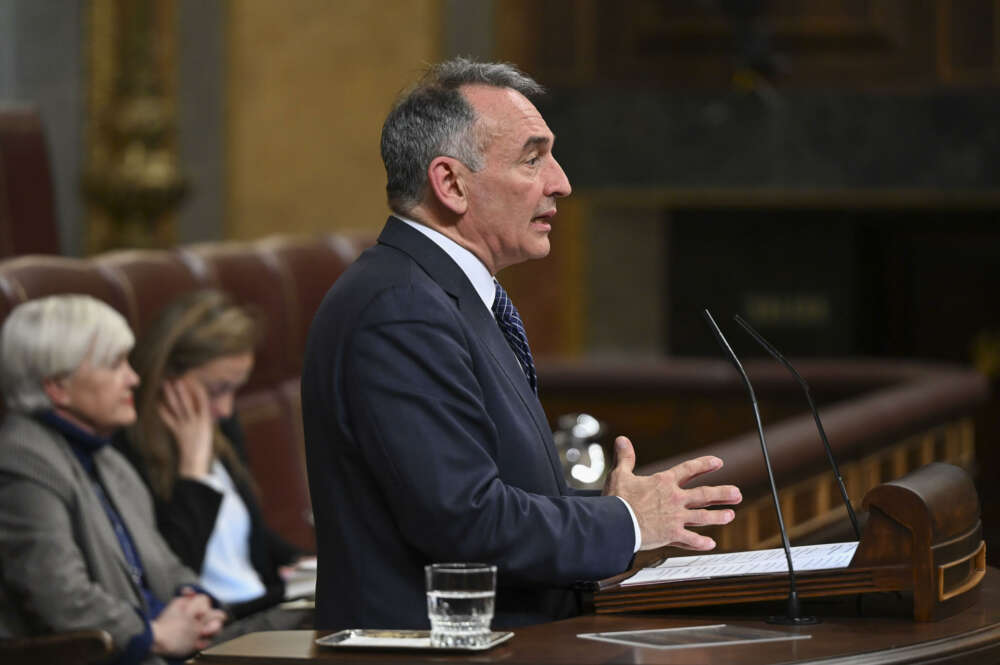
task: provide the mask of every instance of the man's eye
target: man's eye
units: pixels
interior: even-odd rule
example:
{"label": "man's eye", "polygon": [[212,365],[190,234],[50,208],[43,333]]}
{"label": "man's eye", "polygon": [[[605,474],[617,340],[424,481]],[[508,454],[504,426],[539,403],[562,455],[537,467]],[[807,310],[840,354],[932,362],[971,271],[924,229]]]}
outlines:
{"label": "man's eye", "polygon": [[537,156],[530,158],[527,162],[529,165],[534,166],[538,164],[540,160],[540,156]]}

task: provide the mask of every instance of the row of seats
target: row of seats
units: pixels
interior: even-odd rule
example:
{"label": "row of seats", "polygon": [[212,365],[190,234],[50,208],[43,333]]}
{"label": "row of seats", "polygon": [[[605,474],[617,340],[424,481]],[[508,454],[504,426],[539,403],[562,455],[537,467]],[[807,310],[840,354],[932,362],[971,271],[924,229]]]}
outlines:
{"label": "row of seats", "polygon": [[236,409],[245,431],[249,464],[260,488],[263,510],[269,524],[294,543],[311,551],[315,545],[304,466],[304,451],[298,381],[310,322],[327,289],[372,239],[356,235],[328,234],[314,237],[277,236],[246,243],[228,241],[185,246],[172,250],[129,250],[109,252],[84,259],[49,255],[27,255],[0,261],[0,324],[15,305],[33,298],[60,293],[85,293],[103,300],[121,312],[140,337],[160,309],[185,292],[211,287],[228,292],[236,301],[255,309],[264,325],[264,335],[258,349],[254,371],[237,399]]}

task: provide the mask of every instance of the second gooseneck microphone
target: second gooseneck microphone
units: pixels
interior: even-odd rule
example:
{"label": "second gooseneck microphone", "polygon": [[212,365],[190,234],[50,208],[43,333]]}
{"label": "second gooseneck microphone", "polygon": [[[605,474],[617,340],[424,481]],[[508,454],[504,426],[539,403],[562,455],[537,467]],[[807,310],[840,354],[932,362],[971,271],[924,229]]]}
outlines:
{"label": "second gooseneck microphone", "polygon": [[849,497],[841,474],[815,405],[807,382],[782,354],[747,322],[741,316],[737,315],[733,318],[773,357],[788,369],[803,390],[812,413],[828,459],[837,482],[842,499],[847,511],[857,539],[861,541],[861,532],[858,520]]}

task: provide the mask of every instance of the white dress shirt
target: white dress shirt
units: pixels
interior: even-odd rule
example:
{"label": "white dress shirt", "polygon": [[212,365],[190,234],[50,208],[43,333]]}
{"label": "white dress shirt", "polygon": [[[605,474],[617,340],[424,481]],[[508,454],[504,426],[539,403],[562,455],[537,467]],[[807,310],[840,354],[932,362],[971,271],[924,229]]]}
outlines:
{"label": "white dress shirt", "polygon": [[251,524],[249,512],[224,465],[216,458],[211,467],[210,475],[201,480],[223,494],[223,498],[207,546],[201,577],[201,585],[216,598],[228,604],[245,602],[265,595],[266,589],[251,562],[249,543]]}

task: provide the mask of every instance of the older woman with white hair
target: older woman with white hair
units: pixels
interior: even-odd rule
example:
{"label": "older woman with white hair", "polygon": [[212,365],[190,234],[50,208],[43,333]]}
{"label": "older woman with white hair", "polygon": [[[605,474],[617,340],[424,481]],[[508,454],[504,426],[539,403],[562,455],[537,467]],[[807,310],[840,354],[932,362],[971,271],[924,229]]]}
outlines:
{"label": "older woman with white hair", "polygon": [[151,496],[129,463],[107,443],[111,432],[136,420],[132,391],[140,381],[126,359],[135,339],[124,318],[103,302],[84,295],[60,295],[29,301],[14,308],[0,331],[0,384],[8,413],[0,431],[0,636],[22,636],[83,629],[105,629],[112,637],[120,663],[159,663],[164,658],[184,657],[205,646],[221,628],[225,615],[195,586],[197,577],[177,560],[156,531]]}

